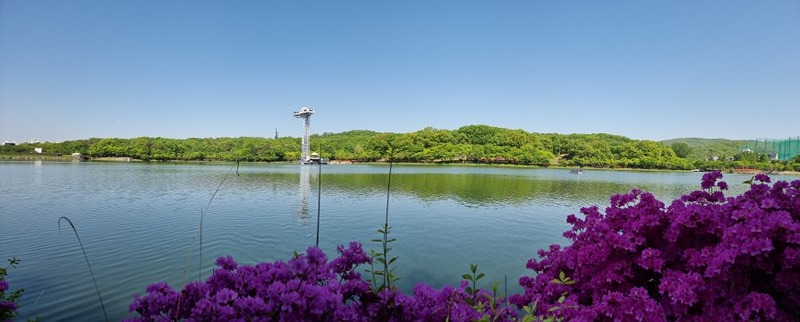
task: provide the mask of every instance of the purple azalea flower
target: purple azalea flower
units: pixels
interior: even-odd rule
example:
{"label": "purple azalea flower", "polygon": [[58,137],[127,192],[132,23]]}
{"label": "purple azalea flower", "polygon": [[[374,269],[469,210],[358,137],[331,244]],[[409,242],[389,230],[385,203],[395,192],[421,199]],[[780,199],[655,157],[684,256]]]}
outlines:
{"label": "purple azalea flower", "polygon": [[[555,245],[538,251],[538,257],[527,262],[526,266],[537,274],[518,279],[524,293],[511,295],[507,302],[484,290],[466,293],[467,283],[435,289],[423,283],[417,284],[409,296],[396,289],[373,290],[362,278],[360,266],[373,261],[358,242],[337,246],[338,257],[329,262],[324,252],[314,246],[287,261],[239,265],[230,257],[220,257],[216,263],[219,268],[205,281],[188,283],[179,293],[163,282],[149,285],[145,296],[136,295],[129,309],[141,315],[131,321],[186,320],[318,321],[470,321],[484,319],[496,321],[518,321],[524,319],[509,304],[530,309],[536,302],[535,317],[579,321],[612,320],[628,321],[707,320],[743,320],[764,321],[800,319],[800,180],[789,183],[778,181],[773,185],[757,184],[741,195],[727,198],[719,191],[711,191],[715,186],[724,191],[728,188],[720,172],[709,172],[702,177],[701,190],[688,193],[666,205],[649,193],[638,190],[612,196],[606,209],[595,206],[580,209],[580,214],[565,217],[572,228],[563,234],[571,243],[565,246]],[[15,302],[0,302],[0,311],[17,309]],[[759,174],[754,180],[769,183],[769,177]],[[0,290],[9,289],[6,281],[0,281]]]}

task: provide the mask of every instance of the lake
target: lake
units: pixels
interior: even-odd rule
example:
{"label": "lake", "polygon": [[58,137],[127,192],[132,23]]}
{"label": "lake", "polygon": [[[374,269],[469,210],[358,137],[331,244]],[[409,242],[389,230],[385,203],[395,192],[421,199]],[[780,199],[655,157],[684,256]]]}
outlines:
{"label": "lake", "polygon": [[[321,205],[320,247],[333,259],[336,245],[360,240],[366,250],[380,248],[373,242],[384,220],[389,165],[326,165],[321,168],[291,164],[241,164],[240,168],[224,163],[187,164],[54,162],[0,162],[0,259],[19,257],[22,265],[9,271],[11,289],[24,288],[20,320],[37,315],[46,320],[103,320],[103,316],[97,295],[75,234],[64,221],[59,232],[58,217],[67,216],[75,225],[92,266],[110,319],[129,318],[128,307],[136,293],[144,294],[146,285],[162,280],[179,289],[184,283],[211,275],[217,256],[232,255],[240,264],[289,259],[294,251],[302,252],[316,241],[317,204]],[[487,288],[496,280],[502,293],[506,275],[509,295],[521,291],[516,279],[531,272],[525,269],[526,261],[551,244],[567,242],[561,235],[569,227],[565,217],[588,205],[607,206],[610,195],[625,192],[634,187],[649,191],[667,203],[680,195],[699,188],[701,173],[585,170],[582,175],[570,174],[569,170],[514,167],[418,165],[395,165],[392,171],[389,215],[394,248],[399,286],[406,292],[421,281],[438,288],[445,284],[456,285],[472,263],[487,275],[478,285]],[[746,190],[748,175],[725,174],[724,180],[731,184],[731,195]],[[200,263],[199,230],[200,214],[207,207],[203,225],[203,251]],[[794,180],[798,177],[780,176],[779,180]]]}

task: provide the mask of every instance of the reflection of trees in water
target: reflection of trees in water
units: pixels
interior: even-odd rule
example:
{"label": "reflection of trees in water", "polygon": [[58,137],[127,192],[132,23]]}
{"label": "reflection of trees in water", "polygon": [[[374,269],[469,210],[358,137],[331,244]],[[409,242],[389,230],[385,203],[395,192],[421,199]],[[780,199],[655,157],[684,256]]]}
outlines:
{"label": "reflection of trees in water", "polygon": [[[584,206],[593,205],[607,205],[612,194],[629,192],[634,187],[654,193],[659,199],[671,199],[698,188],[699,183],[692,180],[673,182],[643,182],[606,180],[594,177],[591,171],[580,176],[570,175],[560,178],[470,173],[392,173],[392,193],[426,201],[452,200],[469,207],[478,207],[490,205],[535,203],[545,205]],[[323,195],[342,195],[360,198],[368,198],[386,194],[386,181],[388,173],[327,173]],[[252,180],[240,182],[239,184],[263,187],[264,182],[269,182],[269,186],[276,191],[296,191],[298,176],[297,172],[279,172],[251,174]],[[312,178],[316,176],[314,167],[300,167],[300,180],[299,185],[301,201],[297,211],[297,218],[305,224],[311,221],[311,215],[309,205],[311,192]]]}
{"label": "reflection of trees in water", "polygon": [[296,212],[296,215],[298,219],[302,224],[306,225],[310,222],[310,218],[309,201],[311,189],[310,177],[311,167],[303,166],[301,164],[300,168],[299,183],[298,188],[299,186],[300,203]]}
{"label": "reflection of trees in water", "polygon": [[[566,178],[538,178],[507,175],[481,174],[417,173],[407,174],[393,174],[392,183],[392,192],[428,201],[445,200],[453,200],[467,206],[484,206],[494,204],[517,204],[533,202],[552,205],[562,204],[569,206],[578,201],[581,205],[600,204],[607,204],[610,196],[617,193],[627,193],[635,186],[629,183],[621,182],[590,180],[573,176]],[[333,191],[359,195],[385,193],[386,174],[349,174],[329,174],[326,178],[326,186]],[[653,183],[636,185],[640,189],[654,193],[658,197],[675,197],[692,190],[693,186],[676,184],[666,185]]]}

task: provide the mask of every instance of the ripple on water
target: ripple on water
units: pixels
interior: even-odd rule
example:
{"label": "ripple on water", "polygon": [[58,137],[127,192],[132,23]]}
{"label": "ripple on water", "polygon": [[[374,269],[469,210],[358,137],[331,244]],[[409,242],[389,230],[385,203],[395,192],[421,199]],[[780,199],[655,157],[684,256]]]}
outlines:
{"label": "ripple on water", "polygon": [[[57,220],[64,214],[74,221],[92,265],[111,320],[126,318],[134,294],[144,292],[146,285],[163,280],[176,287],[212,273],[215,257],[230,254],[240,263],[289,259],[293,251],[303,251],[316,240],[318,173],[292,165],[242,165],[239,176],[229,175],[204,215],[202,265],[199,260],[199,234],[200,214],[230,169],[230,164],[76,164],[43,163],[38,168],[24,163],[0,163],[0,194],[4,198],[0,208],[0,257],[21,257],[22,265],[8,276],[12,287],[26,288],[20,319],[37,314],[47,320],[102,320],[99,305],[83,256],[72,231],[64,226],[59,234]],[[586,170],[579,178],[563,170],[522,168],[394,166],[390,200],[390,217],[398,273],[402,278],[398,285],[406,291],[422,280],[434,285],[455,284],[474,262],[487,276],[487,281],[500,281],[507,274],[511,291],[518,290],[517,278],[528,273],[524,264],[538,249],[567,242],[560,234],[569,228],[565,221],[567,214],[577,213],[581,207],[597,204],[604,208],[611,194],[625,192],[636,186],[654,192],[659,198],[673,198],[698,186],[700,175],[676,173],[648,173]],[[320,245],[333,259],[336,245],[354,240],[362,242],[366,249],[375,249],[376,230],[384,223],[388,167],[382,165],[323,167],[321,210]],[[731,177],[730,182],[740,182],[749,178]]]}

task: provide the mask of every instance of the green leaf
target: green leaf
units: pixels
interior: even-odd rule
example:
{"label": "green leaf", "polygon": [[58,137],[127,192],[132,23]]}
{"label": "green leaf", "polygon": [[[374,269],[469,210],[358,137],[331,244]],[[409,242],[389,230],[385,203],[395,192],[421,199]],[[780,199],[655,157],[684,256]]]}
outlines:
{"label": "green leaf", "polygon": [[393,257],[395,258],[391,258],[389,262],[389,266],[390,265],[398,259],[398,257]]}
{"label": "green leaf", "polygon": [[476,281],[484,277],[486,275],[483,273],[479,273],[475,279]]}
{"label": "green leaf", "polygon": [[562,281],[566,280],[565,279],[565,273],[562,271],[560,271],[559,275],[559,279]]}
{"label": "green leaf", "polygon": [[463,274],[462,277],[464,279],[470,281],[472,281],[472,279],[471,275],[467,274]]}
{"label": "green leaf", "polygon": [[534,316],[530,315],[525,315],[527,316],[524,316],[522,321],[525,322],[533,322],[535,321]]}
{"label": "green leaf", "polygon": [[550,281],[552,282],[550,283],[557,284],[563,284],[560,280],[556,279],[554,279]]}

